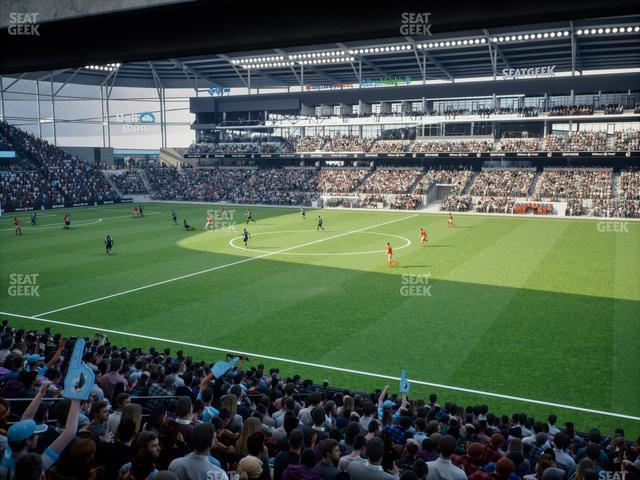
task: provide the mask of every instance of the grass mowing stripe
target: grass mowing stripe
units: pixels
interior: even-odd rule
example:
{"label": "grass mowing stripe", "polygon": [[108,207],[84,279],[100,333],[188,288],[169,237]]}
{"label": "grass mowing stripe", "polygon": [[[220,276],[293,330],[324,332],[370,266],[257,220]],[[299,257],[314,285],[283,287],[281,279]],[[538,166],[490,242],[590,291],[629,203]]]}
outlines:
{"label": "grass mowing stripe", "polygon": [[203,274],[255,260],[268,257],[293,250],[352,234],[364,231],[369,229],[387,225],[415,217],[415,214],[374,225],[355,230],[344,232],[340,234],[324,238],[272,252],[256,256],[243,259],[237,261],[184,275],[133,289],[124,291],[72,305],[53,310],[36,315],[38,317],[48,315],[108,299],[142,290]]}
{"label": "grass mowing stripe", "polygon": [[[98,330],[108,333],[119,335],[163,342],[192,347],[255,357],[287,363],[312,367],[358,375],[379,378],[389,380],[400,381],[400,377],[327,365],[317,364],[310,362],[242,351],[169,339],[108,329],[96,326],[90,326],[37,317],[9,313],[0,311],[0,315],[24,319],[85,329]],[[543,401],[508,395],[434,383],[408,378],[411,383],[462,392],[534,404],[549,406],[571,410],[639,421],[640,417],[617,413],[591,409],[582,407]]]}

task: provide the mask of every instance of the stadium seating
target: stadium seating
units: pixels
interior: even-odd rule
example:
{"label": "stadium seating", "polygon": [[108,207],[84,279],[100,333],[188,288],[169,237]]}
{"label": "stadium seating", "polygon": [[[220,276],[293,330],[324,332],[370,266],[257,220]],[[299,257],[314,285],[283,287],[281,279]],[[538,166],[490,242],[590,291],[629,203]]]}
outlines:
{"label": "stadium seating", "polygon": [[14,150],[20,158],[33,165],[33,170],[24,170],[20,173],[1,171],[3,188],[0,194],[0,201],[15,208],[38,207],[44,205],[78,203],[92,203],[96,201],[114,200],[118,198],[116,193],[104,178],[100,170],[78,158],[69,154],[41,139],[4,122],[0,122],[0,137],[2,144]]}
{"label": "stadium seating", "polygon": [[[630,480],[639,478],[638,444],[626,438],[620,428],[607,437],[594,428],[585,434],[576,432],[569,416],[559,423],[556,415],[538,419],[521,412],[503,416],[483,404],[465,406],[452,402],[439,403],[435,393],[424,399],[392,395],[386,388],[367,393],[316,384],[297,375],[281,375],[280,370],[243,359],[230,369],[223,367],[216,378],[209,364],[163,347],[146,349],[112,344],[103,334],[87,340],[82,358],[95,375],[88,401],[81,401],[79,411],[69,409],[72,402],[61,394],[74,341],[48,331],[17,330],[5,322],[0,329],[2,346],[0,353],[0,434],[8,435],[7,466],[14,463],[18,471],[48,448],[61,433],[72,446],[65,448],[48,472],[49,479],[91,478],[89,470],[100,467],[105,478],[153,478],[166,469],[178,476],[161,477],[186,479],[193,452],[203,454],[208,469],[227,479],[222,472],[238,471],[240,478],[278,479],[365,478],[358,468],[367,463],[390,473],[389,478],[425,478],[428,469],[437,469],[437,457],[452,461],[458,477],[473,480],[539,478],[548,478],[547,470],[558,479],[571,477],[578,470],[619,471],[622,467]],[[48,429],[37,436],[32,454],[27,454],[19,433],[38,424],[48,424]],[[328,455],[337,447],[338,455]],[[66,420],[73,415],[73,426]]]}
{"label": "stadium seating", "polygon": [[[554,133],[541,138],[527,138],[528,132],[522,132],[523,138],[504,138],[497,141],[481,139],[444,139],[446,138],[408,140],[400,134],[401,138],[388,139],[384,136],[393,136],[395,131],[386,132],[379,138],[371,139],[352,135],[295,137],[291,139],[274,142],[243,139],[247,142],[198,143],[190,145],[186,155],[227,154],[252,154],[330,152],[337,153],[341,152],[386,153],[475,153],[498,152],[575,151],[595,152],[608,150],[607,135],[601,131],[589,131]],[[623,132],[617,132],[614,136],[613,149],[617,151],[637,151],[640,147],[640,133],[636,129]]]}
{"label": "stadium seating", "polygon": [[120,192],[124,194],[144,194],[148,192],[143,180],[137,171],[119,171],[111,175],[110,178]]}

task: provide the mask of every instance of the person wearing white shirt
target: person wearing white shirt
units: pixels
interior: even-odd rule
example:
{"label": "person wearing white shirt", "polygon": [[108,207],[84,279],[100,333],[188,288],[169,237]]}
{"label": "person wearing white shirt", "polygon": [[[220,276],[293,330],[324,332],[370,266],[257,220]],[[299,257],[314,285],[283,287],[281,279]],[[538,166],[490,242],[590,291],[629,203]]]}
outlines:
{"label": "person wearing white shirt", "polygon": [[428,470],[427,480],[466,480],[467,477],[464,471],[460,468],[452,463],[450,457],[455,452],[456,446],[456,441],[454,437],[450,435],[444,435],[440,441],[440,457],[436,460],[431,462],[427,462]]}

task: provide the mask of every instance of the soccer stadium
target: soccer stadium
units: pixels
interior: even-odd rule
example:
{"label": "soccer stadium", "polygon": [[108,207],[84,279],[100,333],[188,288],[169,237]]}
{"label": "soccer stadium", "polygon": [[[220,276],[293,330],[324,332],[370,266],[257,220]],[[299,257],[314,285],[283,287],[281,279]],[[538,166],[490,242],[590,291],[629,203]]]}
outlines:
{"label": "soccer stadium", "polygon": [[0,480],[640,480],[640,8],[630,1],[539,2],[528,4],[405,1],[387,5],[218,2],[199,0],[130,0],[103,2],[8,0],[0,4]]}

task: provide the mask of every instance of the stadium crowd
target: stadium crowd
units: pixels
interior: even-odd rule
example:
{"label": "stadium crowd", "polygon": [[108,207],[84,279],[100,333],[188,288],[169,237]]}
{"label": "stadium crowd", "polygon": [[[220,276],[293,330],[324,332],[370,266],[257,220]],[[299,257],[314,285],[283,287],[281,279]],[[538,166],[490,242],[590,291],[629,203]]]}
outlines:
{"label": "stadium crowd", "polygon": [[535,170],[531,169],[484,169],[475,179],[469,193],[473,196],[512,197],[528,197],[535,175]]}
{"label": "stadium crowd", "polygon": [[589,198],[593,199],[597,198],[606,199],[610,198],[612,194],[612,178],[613,174],[611,169],[557,169],[547,168],[539,177],[534,194],[536,200],[544,199],[554,201],[559,201],[562,199],[585,199]]}
{"label": "stadium crowd", "polygon": [[123,171],[116,171],[109,177],[119,191],[124,194],[144,194],[149,192],[139,172],[135,170],[125,170]]}
{"label": "stadium crowd", "polygon": [[550,113],[551,116],[563,116],[586,115],[593,115],[593,105],[561,106],[555,106],[551,108]]}
{"label": "stadium crowd", "polygon": [[[0,201],[11,205],[15,208],[37,208],[44,205],[52,205],[75,203],[92,203],[96,201],[115,200],[118,196],[104,178],[100,170],[77,157],[71,155],[41,139],[0,120],[0,141],[4,146],[16,152],[17,156],[34,166],[34,170],[25,170],[21,173],[13,172],[14,175],[2,173],[2,182],[3,188],[0,194]],[[29,192],[19,193],[21,189]]]}
{"label": "stadium crowd", "polygon": [[606,473],[623,472],[627,480],[638,480],[640,441],[625,437],[624,429],[616,428],[608,437],[595,428],[579,434],[571,420],[560,424],[555,413],[539,419],[520,412],[502,416],[482,404],[465,406],[450,402],[440,404],[435,393],[424,399],[392,394],[388,386],[370,393],[339,389],[302,379],[299,375],[285,376],[276,368],[267,369],[263,364],[248,366],[249,359],[240,358],[238,363],[222,361],[212,365],[166,348],[131,348],[113,345],[103,334],[86,340],[81,361],[95,376],[95,382],[87,378],[85,399],[71,399],[66,385],[77,367],[70,362],[76,339],[45,331],[14,329],[5,320],[1,328],[0,371],[0,478],[24,480],[47,478],[51,480],[202,480],[206,479],[315,480],[596,480]]}
{"label": "stadium crowd", "polygon": [[[238,138],[243,141],[212,143],[197,143],[190,145],[187,155],[202,154],[249,154],[328,152],[411,153],[459,153],[514,152],[558,151],[605,151],[608,147],[606,131],[585,131],[549,134],[542,138],[528,138],[528,132],[522,132],[520,138],[504,138],[495,141],[475,138],[463,139],[448,139],[444,138],[407,140],[408,133],[401,129],[383,132],[379,138],[368,138],[355,135],[320,136],[316,135],[283,139],[276,137],[264,141],[247,138]],[[640,132],[636,130],[629,130],[622,132],[616,132],[613,138],[613,146],[616,151],[640,151]]]}
{"label": "stadium crowd", "polygon": [[566,135],[562,135],[552,134],[545,137],[543,143],[543,151],[602,151],[606,150],[607,138],[605,132],[593,131],[584,131],[582,132],[572,132]]}
{"label": "stadium crowd", "polygon": [[419,178],[423,175],[423,171],[419,169],[384,169],[380,168],[375,170],[373,174],[369,175],[358,190],[365,193],[392,194],[396,194],[409,192]]}

